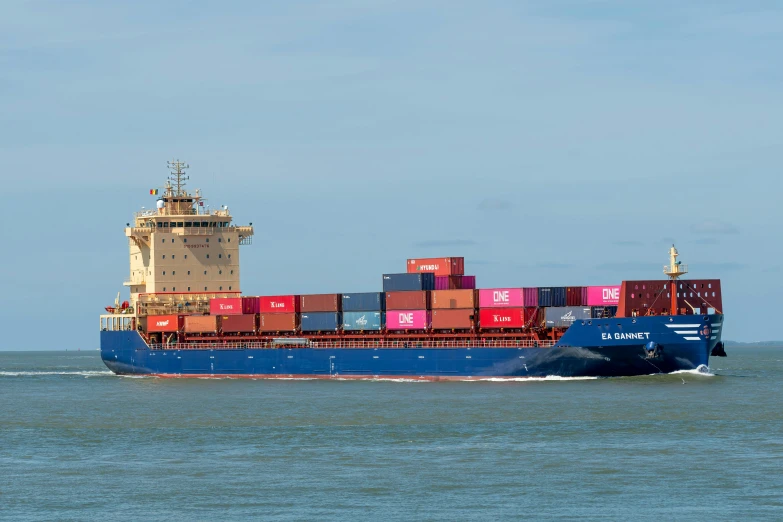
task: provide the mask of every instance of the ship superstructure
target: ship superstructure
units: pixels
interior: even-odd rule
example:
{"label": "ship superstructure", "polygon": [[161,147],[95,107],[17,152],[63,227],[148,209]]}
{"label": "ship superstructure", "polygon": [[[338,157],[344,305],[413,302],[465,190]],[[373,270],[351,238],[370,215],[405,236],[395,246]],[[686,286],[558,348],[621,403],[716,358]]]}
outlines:
{"label": "ship superstructure", "polygon": [[130,300],[109,308],[101,318],[101,355],[108,368],[118,373],[170,376],[212,376],[362,378],[468,379],[558,376],[600,376],[633,375],[697,368],[708,363],[710,353],[725,355],[720,341],[723,319],[720,280],[683,280],[688,267],[677,261],[678,252],[672,245],[669,264],[663,268],[670,281],[629,281],[603,287],[548,287],[477,289],[475,276],[464,276],[464,258],[407,259],[407,273],[383,275],[383,292],[266,296],[245,296],[240,291],[239,246],[251,243],[254,227],[234,225],[227,206],[212,211],[198,189],[192,194],[185,189],[187,165],[177,159],[169,163],[171,173],[153,209],[141,209],[124,231],[129,240],[130,272]]}

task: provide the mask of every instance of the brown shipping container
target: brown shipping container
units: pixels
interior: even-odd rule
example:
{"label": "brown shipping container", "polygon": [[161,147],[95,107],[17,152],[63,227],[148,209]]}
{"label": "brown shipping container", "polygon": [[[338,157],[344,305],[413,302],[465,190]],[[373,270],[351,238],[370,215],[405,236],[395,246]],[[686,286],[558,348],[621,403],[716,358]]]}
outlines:
{"label": "brown shipping container", "polygon": [[300,311],[304,313],[307,312],[337,312],[341,311],[341,300],[342,294],[312,294],[308,295],[300,295]]}
{"label": "brown shipping container", "polygon": [[386,293],[386,306],[387,310],[421,310],[430,309],[430,291],[396,291]]}
{"label": "brown shipping container", "polygon": [[253,333],[255,330],[255,315],[251,314],[246,314],[244,315],[238,315],[222,316],[221,321],[222,325],[221,328],[224,333]]}
{"label": "brown shipping container", "polygon": [[476,312],[472,309],[441,309],[432,311],[432,330],[460,329],[471,329],[475,323],[475,316]]}
{"label": "brown shipping container", "polygon": [[469,289],[464,290],[437,290],[432,292],[431,297],[431,301],[432,309],[472,309],[476,307],[476,291]]}
{"label": "brown shipping container", "polygon": [[[670,282],[665,280],[649,280],[647,281],[623,281],[621,289],[617,317],[629,317],[635,314],[641,316],[650,314],[654,315],[671,314],[671,305]],[[720,281],[715,279],[693,280],[682,280],[677,281],[677,310],[679,314],[690,315],[694,313],[691,306],[699,309],[700,314],[704,314],[710,307],[722,311],[722,297]]]}
{"label": "brown shipping container", "polygon": [[218,320],[220,316],[207,315],[205,316],[186,316],[184,323],[184,331],[187,333],[217,333],[218,327]]}
{"label": "brown shipping container", "polygon": [[296,330],[298,319],[298,314],[292,313],[284,314],[259,314],[259,332],[293,331]]}

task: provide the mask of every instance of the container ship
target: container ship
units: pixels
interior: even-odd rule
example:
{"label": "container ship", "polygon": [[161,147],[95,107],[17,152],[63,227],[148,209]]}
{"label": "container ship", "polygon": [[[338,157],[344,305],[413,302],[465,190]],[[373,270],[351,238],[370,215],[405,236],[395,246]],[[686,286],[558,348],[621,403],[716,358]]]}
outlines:
{"label": "container ship", "polygon": [[464,274],[464,257],[407,259],[404,271],[379,275],[379,287],[362,292],[298,295],[242,295],[240,288],[240,247],[252,244],[254,227],[234,224],[228,208],[210,209],[200,191],[189,192],[185,187],[187,165],[177,160],[169,163],[171,173],[162,189],[149,190],[157,198],[155,208],[139,211],[124,230],[129,242],[130,278],[123,284],[129,288],[129,300],[116,300],[100,318],[100,349],[102,360],[114,373],[168,377],[212,377],[449,380],[632,376],[696,369],[709,363],[709,356],[726,355],[721,340],[723,313],[719,279],[684,279],[688,271],[673,244],[663,273],[667,278],[594,286],[478,288],[476,277]]}

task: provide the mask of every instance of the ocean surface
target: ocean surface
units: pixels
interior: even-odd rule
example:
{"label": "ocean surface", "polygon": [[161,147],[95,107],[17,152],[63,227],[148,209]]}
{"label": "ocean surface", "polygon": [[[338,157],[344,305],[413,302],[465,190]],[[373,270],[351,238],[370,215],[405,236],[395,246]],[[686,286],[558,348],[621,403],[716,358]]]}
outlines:
{"label": "ocean surface", "polygon": [[114,376],[102,365],[97,352],[0,352],[0,520],[244,520],[250,518],[273,520],[498,520],[502,519],[667,520],[782,520],[783,511],[783,347],[729,349],[727,359],[712,359],[710,371],[630,378],[504,382],[279,381],[214,379],[182,380]]}

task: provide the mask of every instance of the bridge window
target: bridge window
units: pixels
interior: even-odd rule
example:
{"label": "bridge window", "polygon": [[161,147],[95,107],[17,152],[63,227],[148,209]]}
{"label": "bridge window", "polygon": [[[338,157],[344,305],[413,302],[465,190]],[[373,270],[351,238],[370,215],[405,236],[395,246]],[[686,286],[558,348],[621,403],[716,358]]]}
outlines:
{"label": "bridge window", "polygon": [[193,222],[193,227],[196,228],[200,228],[200,222],[196,221],[198,222]]}
{"label": "bridge window", "polygon": [[220,285],[219,290],[222,291],[222,286],[221,287]]}
{"label": "bridge window", "polygon": [[229,291],[232,289],[231,285],[230,287],[229,285]]}
{"label": "bridge window", "polygon": [[187,291],[190,292],[191,288],[192,287],[187,287]]}
{"label": "bridge window", "polygon": [[163,291],[165,292],[166,291],[166,287],[163,287]]}
{"label": "bridge window", "polygon": [[191,228],[192,226],[192,222],[188,221],[189,222],[185,222],[185,228]]}
{"label": "bridge window", "polygon": [[176,287],[174,287],[173,286],[172,291],[176,291]]}
{"label": "bridge window", "polygon": [[168,228],[169,226],[169,222],[164,222],[160,225],[164,228]]}
{"label": "bridge window", "polygon": [[209,226],[209,223],[205,221],[202,221],[200,226],[205,228]]}
{"label": "bridge window", "polygon": [[207,287],[205,285],[204,290],[205,291],[207,291]]}

